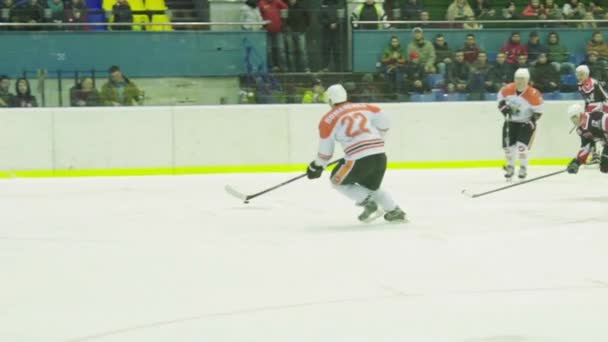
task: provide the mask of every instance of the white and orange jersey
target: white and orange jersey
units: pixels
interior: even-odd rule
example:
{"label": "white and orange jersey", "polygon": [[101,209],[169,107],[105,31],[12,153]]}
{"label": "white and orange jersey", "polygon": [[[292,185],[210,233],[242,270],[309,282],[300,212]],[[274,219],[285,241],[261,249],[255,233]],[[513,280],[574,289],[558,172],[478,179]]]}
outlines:
{"label": "white and orange jersey", "polygon": [[320,142],[316,164],[325,166],[333,155],[336,141],[340,143],[344,151],[344,158],[347,160],[356,160],[374,154],[384,153],[384,136],[389,128],[389,121],[387,115],[381,111],[379,107],[368,104],[358,103],[345,103],[335,107],[322,118],[319,126]]}
{"label": "white and orange jersey", "polygon": [[509,83],[502,88],[497,95],[497,101],[505,100],[507,104],[512,110],[512,114],[511,121],[516,122],[526,122],[530,120],[535,113],[543,114],[543,102],[542,93],[535,88],[530,86],[527,87],[525,91],[519,94],[517,92],[515,83]]}

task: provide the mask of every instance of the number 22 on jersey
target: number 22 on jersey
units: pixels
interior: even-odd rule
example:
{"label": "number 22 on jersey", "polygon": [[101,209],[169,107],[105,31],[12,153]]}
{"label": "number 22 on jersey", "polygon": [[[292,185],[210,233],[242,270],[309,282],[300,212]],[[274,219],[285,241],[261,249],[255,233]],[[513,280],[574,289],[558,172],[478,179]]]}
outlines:
{"label": "number 22 on jersey", "polygon": [[346,126],[346,130],[345,134],[347,137],[354,138],[362,134],[372,132],[368,128],[368,121],[367,117],[360,112],[356,112],[343,117],[339,122],[344,126]]}

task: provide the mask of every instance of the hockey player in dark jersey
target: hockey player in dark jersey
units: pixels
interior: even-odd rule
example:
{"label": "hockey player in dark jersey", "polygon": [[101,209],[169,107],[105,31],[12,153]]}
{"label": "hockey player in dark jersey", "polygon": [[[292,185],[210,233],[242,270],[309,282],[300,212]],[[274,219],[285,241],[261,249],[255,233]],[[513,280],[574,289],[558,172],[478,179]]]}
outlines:
{"label": "hockey player in dark jersey", "polygon": [[608,138],[608,115],[601,111],[586,112],[580,104],[574,104],[568,108],[568,116],[575,126],[577,132],[581,138],[581,147],[576,156],[569,164],[567,168],[569,173],[574,174],[578,172],[580,165],[585,164],[590,153],[594,143],[599,147],[603,148],[600,158],[600,171],[603,173],[608,173],[608,148],[607,144]]}
{"label": "hockey player in dark jersey", "polygon": [[[598,111],[606,113],[608,110],[608,95],[601,85],[598,81],[590,77],[590,70],[587,65],[581,65],[576,68],[576,77],[578,81],[578,89],[585,102],[585,112],[591,113]],[[599,162],[599,150],[595,143],[591,143],[591,164],[595,164]]]}

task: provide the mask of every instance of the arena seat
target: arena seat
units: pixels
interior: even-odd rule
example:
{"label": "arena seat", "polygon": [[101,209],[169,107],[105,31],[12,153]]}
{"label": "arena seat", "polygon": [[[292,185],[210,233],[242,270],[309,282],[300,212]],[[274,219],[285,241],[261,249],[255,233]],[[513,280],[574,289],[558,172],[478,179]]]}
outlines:
{"label": "arena seat", "polygon": [[[159,10],[167,10],[168,8],[166,5],[165,0],[145,0],[145,8],[148,10],[154,11]],[[153,23],[154,22],[154,18],[152,18]]]}
{"label": "arena seat", "polygon": [[[170,25],[156,25],[154,26],[147,26],[146,29],[148,31],[173,31],[173,27]],[[171,21],[167,15],[162,15],[158,14],[160,15],[153,15],[151,23],[167,23]]]}
{"label": "arena seat", "polygon": [[487,101],[496,101],[497,99],[497,93],[485,93],[484,95],[484,99]]}
{"label": "arena seat", "polygon": [[89,10],[90,9],[101,9],[102,7],[102,0],[86,0],[86,4]]}
{"label": "arena seat", "polygon": [[567,93],[561,93],[561,99],[564,100],[582,100],[582,96],[577,92],[569,92]]}
{"label": "arena seat", "polygon": [[465,93],[438,93],[437,96],[436,100],[439,101],[466,101],[467,99],[467,94]]}
{"label": "arena seat", "polygon": [[410,101],[413,102],[433,102],[435,99],[433,94],[411,94],[410,97]]}
{"label": "arena seat", "polygon": [[134,22],[133,28],[132,26],[133,31],[140,31],[144,30],[145,26],[139,25],[136,24],[145,23],[149,23],[150,21],[149,16],[144,14],[145,15],[133,15],[133,24]]}
{"label": "arena seat", "polygon": [[562,96],[560,92],[558,91],[554,91],[556,92],[543,93],[543,99],[546,100],[558,100],[562,99]]}
{"label": "arena seat", "polygon": [[576,76],[572,74],[565,74],[567,75],[562,75],[560,76],[560,80],[563,85],[572,86],[576,86],[577,82]]}
{"label": "arena seat", "polygon": [[427,81],[431,88],[437,88],[443,84],[444,80],[444,75],[442,74],[428,74],[427,77]]}

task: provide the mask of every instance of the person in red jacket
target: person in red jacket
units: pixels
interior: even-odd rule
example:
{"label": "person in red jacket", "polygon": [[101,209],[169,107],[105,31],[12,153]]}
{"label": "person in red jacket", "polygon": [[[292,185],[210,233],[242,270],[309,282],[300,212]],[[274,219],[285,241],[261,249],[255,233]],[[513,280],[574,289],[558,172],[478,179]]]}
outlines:
{"label": "person in red jacket", "polygon": [[260,0],[258,4],[263,20],[271,21],[265,27],[267,31],[268,42],[267,45],[268,59],[273,71],[286,71],[287,67],[285,49],[285,41],[283,35],[283,25],[282,12],[287,13],[288,6],[281,0]]}
{"label": "person in red jacket", "polygon": [[499,52],[505,53],[506,57],[506,64],[512,64],[516,63],[519,56],[528,54],[526,45],[521,44],[521,36],[519,32],[513,32],[509,40],[503,46]]}

